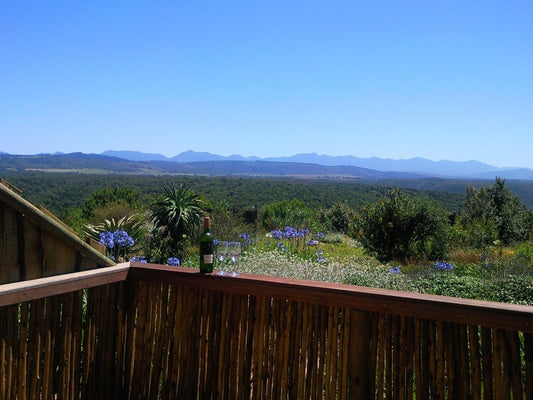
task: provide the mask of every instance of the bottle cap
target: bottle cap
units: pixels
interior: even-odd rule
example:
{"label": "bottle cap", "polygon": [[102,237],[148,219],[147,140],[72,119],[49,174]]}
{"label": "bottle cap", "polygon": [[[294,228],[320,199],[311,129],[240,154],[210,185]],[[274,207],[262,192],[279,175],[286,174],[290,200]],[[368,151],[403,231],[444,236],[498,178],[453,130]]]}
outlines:
{"label": "bottle cap", "polygon": [[204,229],[206,228],[210,228],[210,218],[208,217],[204,217]]}

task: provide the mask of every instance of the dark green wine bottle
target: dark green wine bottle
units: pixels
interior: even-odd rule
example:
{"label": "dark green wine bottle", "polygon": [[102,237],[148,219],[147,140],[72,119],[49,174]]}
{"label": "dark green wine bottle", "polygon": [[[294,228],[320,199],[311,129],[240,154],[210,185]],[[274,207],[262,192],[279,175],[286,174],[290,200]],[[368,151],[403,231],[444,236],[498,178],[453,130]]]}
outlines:
{"label": "dark green wine bottle", "polygon": [[214,253],[214,238],[210,232],[210,221],[209,217],[204,217],[204,230],[200,237],[200,273],[210,273],[213,271]]}

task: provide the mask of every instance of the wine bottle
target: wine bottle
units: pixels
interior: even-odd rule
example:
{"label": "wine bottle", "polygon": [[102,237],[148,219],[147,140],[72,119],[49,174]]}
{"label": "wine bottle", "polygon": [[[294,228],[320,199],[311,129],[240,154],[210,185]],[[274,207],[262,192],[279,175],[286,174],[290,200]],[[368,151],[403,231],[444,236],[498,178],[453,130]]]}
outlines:
{"label": "wine bottle", "polygon": [[205,216],[204,221],[204,230],[200,237],[200,273],[210,273],[213,271],[214,253],[214,238],[210,231],[210,218]]}

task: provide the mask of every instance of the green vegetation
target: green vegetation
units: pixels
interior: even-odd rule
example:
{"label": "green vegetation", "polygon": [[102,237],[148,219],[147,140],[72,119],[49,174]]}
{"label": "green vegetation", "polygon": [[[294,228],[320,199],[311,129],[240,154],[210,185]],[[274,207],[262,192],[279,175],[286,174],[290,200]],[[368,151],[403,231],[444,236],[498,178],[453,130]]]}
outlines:
{"label": "green vegetation", "polygon": [[137,256],[158,263],[166,263],[169,258],[179,257],[182,265],[196,268],[197,238],[200,232],[200,220],[203,215],[211,216],[213,235],[222,240],[241,240],[244,252],[239,264],[240,271],[288,277],[320,280],[394,289],[533,305],[533,246],[531,242],[533,214],[505,181],[498,178],[492,183],[465,185],[456,182],[453,191],[442,190],[447,185],[436,181],[425,190],[409,188],[406,182],[399,182],[398,186],[341,180],[186,176],[174,177],[61,174],[34,172],[11,172],[2,176],[24,191],[25,198],[35,204],[43,204],[83,236],[98,238],[102,232],[127,232],[136,243],[123,257]]}
{"label": "green vegetation", "polygon": [[408,262],[409,260],[422,258],[431,260],[447,258],[447,228],[448,216],[444,209],[434,202],[424,198],[417,198],[404,194],[397,190],[391,190],[385,199],[375,205],[363,207],[356,220],[356,227],[363,246],[367,249],[381,261],[395,261]]}
{"label": "green vegetation", "polygon": [[[165,184],[163,187],[164,196],[150,206],[150,215],[153,226],[152,230],[153,234],[149,249],[151,250],[144,256],[152,258],[152,252],[158,252],[157,259],[162,260],[172,257],[182,258],[186,256],[185,247],[185,243],[195,234],[201,221],[205,214],[205,203],[198,194],[183,186],[175,186],[171,184]],[[166,251],[161,251],[161,247],[164,247]],[[162,246],[161,243],[166,243]]]}

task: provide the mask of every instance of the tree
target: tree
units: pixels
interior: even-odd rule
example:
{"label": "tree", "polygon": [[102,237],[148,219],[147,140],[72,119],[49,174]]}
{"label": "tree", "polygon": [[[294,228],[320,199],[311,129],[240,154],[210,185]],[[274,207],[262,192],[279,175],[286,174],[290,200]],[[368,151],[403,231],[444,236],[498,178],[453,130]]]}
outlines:
{"label": "tree", "polygon": [[286,226],[291,226],[299,228],[309,227],[312,222],[313,217],[312,211],[307,207],[303,201],[296,199],[291,200],[284,200],[268,204],[261,209],[260,216],[261,225],[268,230],[284,228]]}
{"label": "tree", "polygon": [[133,215],[142,207],[139,199],[140,194],[132,189],[127,187],[116,187],[112,189],[107,188],[94,192],[87,200],[82,209],[82,216],[86,219],[98,223],[106,219],[119,219],[123,217]]}
{"label": "tree", "polygon": [[338,232],[345,234],[349,234],[353,229],[353,223],[355,216],[355,211],[351,208],[344,202],[340,202],[335,204],[330,208],[324,211],[321,216],[322,221],[328,229],[333,231]]}
{"label": "tree", "polygon": [[445,210],[436,203],[424,198],[418,198],[405,194],[398,190],[391,190],[386,198],[374,206],[365,206],[357,216],[355,225],[359,238],[365,248],[375,254],[379,260],[385,262],[394,260],[404,262],[415,258],[444,259],[447,254],[447,230],[448,216]]}
{"label": "tree", "polygon": [[477,223],[493,224],[495,230],[500,241],[505,244],[510,244],[513,242],[526,240],[528,236],[530,228],[529,215],[525,206],[521,202],[519,196],[513,196],[510,191],[505,185],[505,180],[497,177],[493,185],[477,189],[471,186],[467,186],[464,204],[464,211],[461,217],[461,221],[464,226],[472,226]]}
{"label": "tree", "polygon": [[152,205],[151,210],[151,220],[162,237],[170,239],[170,243],[169,247],[177,253],[168,256],[175,256],[182,257],[184,249],[183,245],[185,238],[192,235],[200,224],[205,213],[204,209],[205,203],[200,196],[182,185],[176,187],[172,184],[163,185],[163,198]]}

